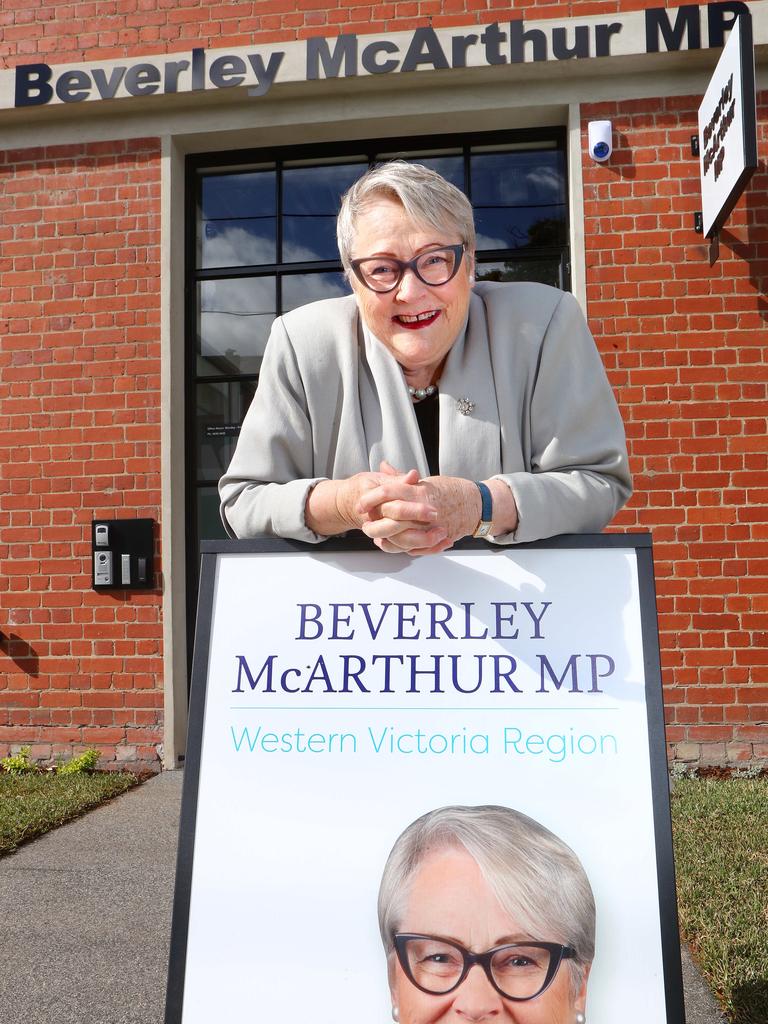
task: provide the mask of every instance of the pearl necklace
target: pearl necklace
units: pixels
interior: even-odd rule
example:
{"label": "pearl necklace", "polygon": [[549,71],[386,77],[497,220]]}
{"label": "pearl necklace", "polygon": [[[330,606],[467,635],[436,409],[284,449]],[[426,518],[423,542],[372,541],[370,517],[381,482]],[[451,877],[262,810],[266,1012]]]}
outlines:
{"label": "pearl necklace", "polygon": [[425,398],[430,397],[438,390],[438,384],[431,384],[424,388],[416,388],[408,384],[408,390],[411,398],[418,402]]}

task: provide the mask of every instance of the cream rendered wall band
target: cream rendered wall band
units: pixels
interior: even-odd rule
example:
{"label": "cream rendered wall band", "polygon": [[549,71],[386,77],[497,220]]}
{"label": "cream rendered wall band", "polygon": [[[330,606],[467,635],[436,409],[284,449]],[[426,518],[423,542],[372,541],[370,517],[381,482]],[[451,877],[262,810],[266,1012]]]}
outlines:
{"label": "cream rendered wall band", "polygon": [[[265,97],[274,86],[344,77],[359,78],[489,67],[524,71],[529,63],[570,63],[682,52],[722,46],[736,15],[729,5],[714,3],[667,9],[663,7],[591,17],[526,21],[519,17],[503,22],[449,29],[424,26],[409,32],[395,32],[385,36],[347,33],[327,39],[316,37],[266,46],[240,47],[224,50],[193,47],[187,52],[64,65],[33,62],[0,72],[0,109],[33,110],[48,106],[141,99],[211,91],[245,90],[252,97]],[[747,6],[752,16],[755,45],[768,45],[768,0],[756,0]]]}

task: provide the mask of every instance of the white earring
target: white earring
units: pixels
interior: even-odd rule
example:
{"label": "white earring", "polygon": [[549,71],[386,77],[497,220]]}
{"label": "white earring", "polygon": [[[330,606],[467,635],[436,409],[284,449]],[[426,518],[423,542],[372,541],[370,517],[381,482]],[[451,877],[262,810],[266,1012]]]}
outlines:
{"label": "white earring", "polygon": [[584,1013],[577,1010],[575,1018],[575,1024],[586,1024],[586,1018]]}
{"label": "white earring", "polygon": [[392,1017],[393,1021],[398,1022],[399,1020],[399,1010],[396,1006],[392,1006]]}

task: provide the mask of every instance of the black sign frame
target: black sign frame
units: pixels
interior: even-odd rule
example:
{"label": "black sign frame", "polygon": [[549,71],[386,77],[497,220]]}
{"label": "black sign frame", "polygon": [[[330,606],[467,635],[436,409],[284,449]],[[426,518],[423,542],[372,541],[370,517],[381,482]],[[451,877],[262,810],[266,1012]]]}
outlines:
{"label": "black sign frame", "polygon": [[[659,918],[667,1021],[658,1024],[685,1024],[685,1017],[671,824],[670,797],[651,534],[646,533],[565,535],[533,543],[494,548],[500,557],[513,555],[516,550],[632,548],[636,554],[646,696],[650,772],[659,903]],[[320,547],[283,539],[263,538],[245,541],[207,541],[202,544],[200,584],[177,861],[165,1015],[164,1024],[182,1024],[184,988],[201,761],[217,561],[221,555],[293,552],[298,558],[307,553],[370,551],[373,545],[365,539],[338,538],[329,540]],[[458,542],[452,550],[488,550],[486,543],[469,539]]]}

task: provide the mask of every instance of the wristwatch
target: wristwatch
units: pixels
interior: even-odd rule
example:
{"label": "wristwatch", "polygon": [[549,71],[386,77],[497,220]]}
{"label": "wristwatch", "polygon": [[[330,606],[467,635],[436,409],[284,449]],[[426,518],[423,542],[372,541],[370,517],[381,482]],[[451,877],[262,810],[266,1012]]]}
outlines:
{"label": "wristwatch", "polygon": [[474,538],[484,538],[489,536],[493,527],[493,507],[491,491],[485,483],[474,481],[480,492],[482,505],[480,521],[473,535]]}

